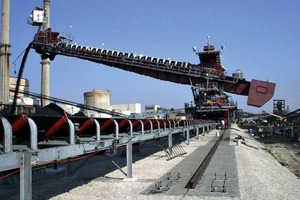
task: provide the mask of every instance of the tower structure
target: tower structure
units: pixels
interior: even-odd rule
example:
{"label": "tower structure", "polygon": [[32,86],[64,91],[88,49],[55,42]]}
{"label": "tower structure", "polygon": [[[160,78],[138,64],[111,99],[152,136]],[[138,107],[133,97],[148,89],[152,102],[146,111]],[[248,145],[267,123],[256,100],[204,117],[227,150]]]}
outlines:
{"label": "tower structure", "polygon": [[10,26],[10,0],[2,0],[2,13],[1,34],[0,55],[0,104],[7,104],[9,101],[9,79],[10,73],[9,66],[10,46],[10,39],[9,35],[10,29],[9,24]]}
{"label": "tower structure", "polygon": [[[42,56],[41,66],[42,64],[41,75],[41,95],[44,96],[50,96],[50,59],[48,58],[43,58]],[[50,28],[50,0],[43,0],[44,4],[44,15],[45,13],[44,20],[43,29],[44,31],[49,28]],[[47,105],[51,102],[49,100],[45,99],[42,98],[41,103],[41,105],[42,107]]]}

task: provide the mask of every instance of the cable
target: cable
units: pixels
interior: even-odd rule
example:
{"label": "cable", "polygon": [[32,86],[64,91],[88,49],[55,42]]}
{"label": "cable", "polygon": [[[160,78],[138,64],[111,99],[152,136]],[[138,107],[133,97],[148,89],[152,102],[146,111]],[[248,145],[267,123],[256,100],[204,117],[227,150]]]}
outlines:
{"label": "cable", "polygon": [[22,60],[20,69],[18,75],[18,77],[15,90],[14,97],[11,110],[11,114],[14,114],[16,109],[17,97],[19,89],[20,83],[24,69],[28,54],[30,50],[32,43],[29,43],[28,47],[25,50],[25,52]]}
{"label": "cable", "polygon": [[16,75],[16,64],[15,63],[21,56],[26,50],[25,48],[18,57],[14,60],[12,64],[15,66],[14,72]]}

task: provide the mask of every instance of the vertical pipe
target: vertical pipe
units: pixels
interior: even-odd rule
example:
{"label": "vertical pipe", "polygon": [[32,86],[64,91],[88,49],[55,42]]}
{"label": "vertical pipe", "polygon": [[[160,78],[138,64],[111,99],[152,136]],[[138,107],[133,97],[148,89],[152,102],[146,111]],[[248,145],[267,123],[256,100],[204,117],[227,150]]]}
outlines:
{"label": "vertical pipe", "polygon": [[[42,64],[41,77],[41,95],[49,97],[50,95],[50,59],[48,58],[44,59],[42,59],[41,64]],[[50,0],[46,0],[42,1],[44,2],[45,20],[45,24],[44,22],[43,28],[44,32],[47,28],[50,28]],[[43,97],[41,100],[41,106],[43,107],[49,104],[51,102],[47,99],[43,99]]]}
{"label": "vertical pipe", "polygon": [[2,0],[2,22],[1,33],[0,54],[0,104],[5,103],[3,104],[7,104],[9,101],[9,75],[10,77],[9,66],[10,46],[9,42],[10,42],[9,34],[10,30],[9,23],[10,25],[10,0]]}

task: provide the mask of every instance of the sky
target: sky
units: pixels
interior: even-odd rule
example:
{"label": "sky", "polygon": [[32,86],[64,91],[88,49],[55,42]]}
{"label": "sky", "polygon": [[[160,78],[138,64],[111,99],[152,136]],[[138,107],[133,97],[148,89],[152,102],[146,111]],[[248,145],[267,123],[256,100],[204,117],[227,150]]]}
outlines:
{"label": "sky", "polygon": [[[300,0],[262,0],[258,1],[246,0],[230,0],[226,1],[214,0],[163,0],[159,1],[133,0],[91,0],[87,1],[77,0],[51,0],[51,8],[50,25],[53,31],[59,32],[64,35],[70,35],[74,37],[73,42],[81,45],[134,53],[166,59],[170,59],[198,64],[199,60],[191,48],[196,47],[199,51],[206,44],[208,35],[211,43],[219,50],[221,45],[225,46],[222,56],[222,63],[229,74],[241,69],[247,81],[254,79],[275,82],[276,86],[274,97],[260,109],[247,105],[247,97],[229,94],[238,104],[238,108],[251,112],[273,111],[273,99],[284,99],[291,111],[299,108],[300,102],[300,61],[299,57],[300,37]],[[61,56],[58,55],[51,64],[51,96],[76,102],[83,103],[83,93],[94,89],[101,90],[109,90],[111,94],[111,104],[142,103],[142,110],[145,105],[159,105],[164,108],[183,108],[185,102],[191,102],[193,98],[190,86],[163,81],[80,59]],[[11,0],[10,42],[11,46],[10,67],[11,76],[16,76],[20,67],[22,56],[18,58],[32,40],[38,28],[27,24],[27,20],[32,10],[36,7],[43,7],[43,0],[29,0],[23,1]],[[40,56],[32,50],[27,59],[23,77],[29,80],[31,92],[40,93],[41,71]]]}

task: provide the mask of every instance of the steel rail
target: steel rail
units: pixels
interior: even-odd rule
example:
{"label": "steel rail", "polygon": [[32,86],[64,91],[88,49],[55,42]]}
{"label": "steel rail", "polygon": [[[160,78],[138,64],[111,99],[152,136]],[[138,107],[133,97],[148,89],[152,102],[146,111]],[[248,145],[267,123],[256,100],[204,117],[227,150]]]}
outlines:
{"label": "steel rail", "polygon": [[225,133],[225,130],[224,130],[212,148],[206,156],[200,165],[186,185],[185,188],[190,189],[195,189],[195,188],[199,182],[211,160],[214,154],[223,138]]}

